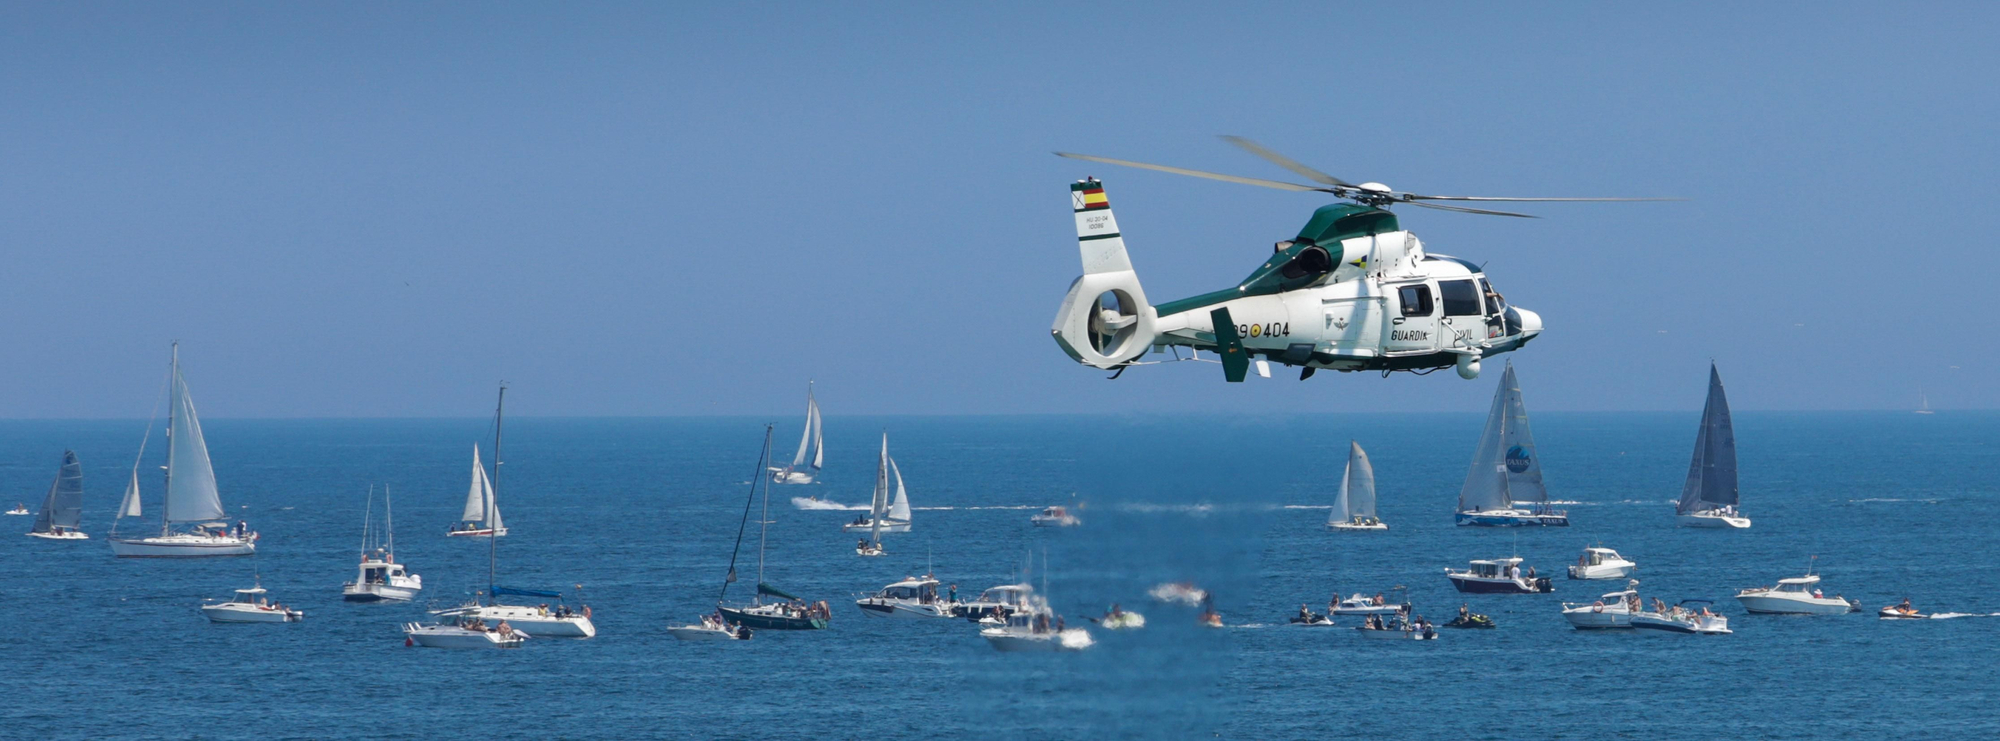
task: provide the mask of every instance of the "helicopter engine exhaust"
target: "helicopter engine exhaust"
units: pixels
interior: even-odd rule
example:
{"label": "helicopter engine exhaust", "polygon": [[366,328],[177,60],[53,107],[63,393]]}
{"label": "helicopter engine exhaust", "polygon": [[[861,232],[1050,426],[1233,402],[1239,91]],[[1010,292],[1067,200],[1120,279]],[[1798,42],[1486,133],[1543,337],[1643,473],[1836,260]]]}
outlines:
{"label": "helicopter engine exhaust", "polygon": [[1132,266],[1114,217],[1099,181],[1089,178],[1070,185],[1083,274],[1072,284],[1052,327],[1052,335],[1065,352],[1081,363],[1104,369],[1119,367],[1143,355],[1154,341],[1157,312],[1147,301]]}

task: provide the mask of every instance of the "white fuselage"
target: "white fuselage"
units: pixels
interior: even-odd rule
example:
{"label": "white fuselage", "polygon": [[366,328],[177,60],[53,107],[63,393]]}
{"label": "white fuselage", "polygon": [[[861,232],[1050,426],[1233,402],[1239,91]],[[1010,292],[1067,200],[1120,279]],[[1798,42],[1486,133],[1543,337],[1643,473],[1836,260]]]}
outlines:
{"label": "white fuselage", "polygon": [[190,533],[174,533],[169,535],[134,539],[111,539],[110,543],[116,557],[125,558],[182,558],[253,555],[256,547],[254,537],[241,538],[227,535],[213,535]]}
{"label": "white fuselage", "polygon": [[590,618],[580,612],[567,615],[558,615],[553,611],[532,606],[497,604],[467,605],[434,613],[440,616],[452,617],[479,618],[489,625],[497,625],[503,621],[513,628],[536,637],[569,637],[588,638],[596,635],[596,630]]}

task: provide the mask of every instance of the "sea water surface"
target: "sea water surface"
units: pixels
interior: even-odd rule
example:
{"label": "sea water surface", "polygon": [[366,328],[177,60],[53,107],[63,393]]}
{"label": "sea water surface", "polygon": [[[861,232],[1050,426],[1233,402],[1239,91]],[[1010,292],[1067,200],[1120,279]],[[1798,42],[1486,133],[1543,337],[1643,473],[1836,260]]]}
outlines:
{"label": "sea water surface", "polygon": [[[0,421],[0,503],[38,505],[68,447],[86,464],[85,543],[0,536],[0,658],[0,734],[58,738],[925,738],[1114,736],[1298,738],[1359,734],[1408,738],[1989,737],[2000,733],[1994,664],[2000,596],[1991,535],[2000,515],[2000,413],[1738,413],[1743,508],[1756,527],[1735,532],[1676,529],[1672,518],[1698,414],[1538,414],[1533,421],[1550,492],[1571,510],[1572,528],[1488,530],[1453,527],[1452,507],[1482,421],[1477,414],[1214,417],[827,417],[827,464],[821,484],[773,488],[763,580],[835,607],[828,631],[758,633],[751,642],[678,643],[663,630],[708,610],[721,589],[764,431],[758,419],[509,419],[500,504],[512,533],[497,544],[501,584],[582,592],[601,633],[592,640],[539,639],[514,652],[406,649],[399,626],[486,584],[486,542],[443,537],[465,499],[473,443],[491,451],[490,420],[207,420],[204,426],[226,507],[263,534],[256,557],[186,561],[114,560],[105,540],[144,422]],[[995,653],[967,622],[865,619],[851,604],[856,596],[927,568],[964,595],[1018,579],[1027,559],[1071,626],[1118,603],[1149,618],[1143,631],[1102,632],[1086,652],[1044,655]],[[1562,600],[1589,601],[1619,583],[1557,580],[1556,595],[1459,596],[1442,575],[1470,559],[1516,555],[1555,575],[1587,545],[1601,542],[1635,559],[1647,597],[1716,599],[1736,634],[1710,637],[1573,632],[1558,614]],[[1497,620],[1497,631],[1446,631],[1433,643],[1363,641],[1349,631],[1285,627],[1301,602],[1321,609],[1334,591],[1375,593],[1404,585],[1419,612],[1443,621],[1463,602]],[[426,580],[416,604],[343,604],[339,587],[353,577],[368,487],[394,487],[397,555]],[[859,559],[839,526],[853,512],[794,508],[792,496],[865,504],[884,430],[916,506],[914,532],[885,536],[890,557]],[[1803,573],[1813,556],[1827,592],[1859,599],[1869,611],[1843,617],[1745,616],[1734,591]],[[1353,438],[1373,457],[1387,533],[1330,533],[1323,528]],[[197,607],[256,581],[308,615],[300,625],[209,625]],[[1150,601],[1150,587],[1185,580],[1211,590],[1229,628],[1197,628],[1193,608]],[[163,442],[156,431],[141,470],[148,516],[117,524],[124,534],[156,529]],[[1924,610],[1978,615],[1940,621],[1878,621],[1872,609],[1909,596]],[[1052,503],[1076,508],[1082,527],[1037,530],[1028,515]],[[753,512],[734,594],[756,581],[759,510]],[[800,420],[777,419],[776,457],[790,459]],[[32,517],[5,517],[0,524],[25,533]]]}

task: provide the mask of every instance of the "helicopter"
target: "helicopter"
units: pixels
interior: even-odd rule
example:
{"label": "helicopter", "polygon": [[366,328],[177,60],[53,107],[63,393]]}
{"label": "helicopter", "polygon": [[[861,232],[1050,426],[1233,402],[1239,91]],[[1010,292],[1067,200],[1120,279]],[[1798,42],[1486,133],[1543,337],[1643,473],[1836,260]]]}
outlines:
{"label": "helicopter", "polygon": [[[1438,202],[1560,202],[1677,200],[1664,198],[1526,198],[1428,195],[1397,191],[1377,182],[1350,183],[1314,169],[1242,137],[1224,136],[1224,140],[1316,183],[1312,185],[1260,179],[1065,152],[1061,157],[1291,191],[1328,193],[1345,202],[1319,207],[1295,237],[1275,243],[1273,255],[1234,287],[1155,305],[1149,303],[1136,275],[1101,181],[1090,176],[1069,185],[1083,273],[1073,282],[1050,331],[1060,348],[1078,363],[1113,372],[1114,379],[1133,366],[1183,361],[1220,362],[1227,382],[1243,382],[1254,362],[1259,376],[1270,377],[1270,363],[1300,368],[1300,381],[1320,370],[1430,373],[1452,366],[1463,379],[1477,379],[1483,358],[1520,349],[1544,331],[1539,314],[1510,304],[1493,287],[1480,264],[1427,250],[1389,208],[1402,205],[1478,215],[1537,218],[1526,214]],[[1172,359],[1141,360],[1149,351]]]}

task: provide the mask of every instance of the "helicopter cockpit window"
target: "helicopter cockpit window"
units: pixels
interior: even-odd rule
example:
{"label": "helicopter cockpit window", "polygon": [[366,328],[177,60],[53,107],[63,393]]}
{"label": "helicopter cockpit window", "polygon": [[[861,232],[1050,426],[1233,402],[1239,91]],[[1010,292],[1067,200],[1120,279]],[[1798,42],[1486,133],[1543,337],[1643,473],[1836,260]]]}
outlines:
{"label": "helicopter cockpit window", "polygon": [[1332,270],[1333,262],[1327,251],[1323,247],[1313,246],[1300,252],[1280,269],[1281,274],[1285,280],[1294,280],[1305,277],[1322,275]]}
{"label": "helicopter cockpit window", "polygon": [[1461,280],[1439,281],[1439,288],[1445,316],[1482,316],[1481,307],[1482,303],[1480,293],[1474,280]]}
{"label": "helicopter cockpit window", "polygon": [[1434,307],[1429,285],[1420,285],[1403,286],[1399,291],[1399,298],[1402,316],[1407,317],[1430,316],[1433,312]]}

